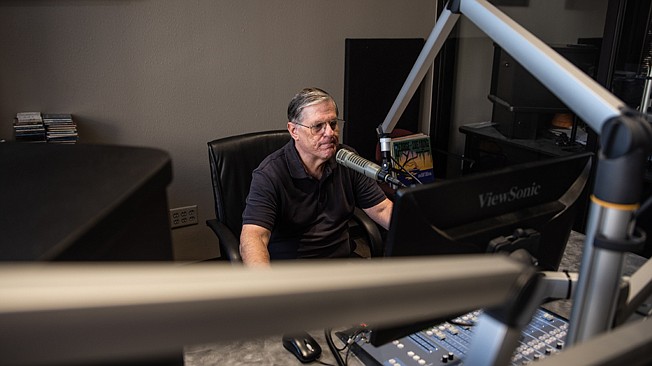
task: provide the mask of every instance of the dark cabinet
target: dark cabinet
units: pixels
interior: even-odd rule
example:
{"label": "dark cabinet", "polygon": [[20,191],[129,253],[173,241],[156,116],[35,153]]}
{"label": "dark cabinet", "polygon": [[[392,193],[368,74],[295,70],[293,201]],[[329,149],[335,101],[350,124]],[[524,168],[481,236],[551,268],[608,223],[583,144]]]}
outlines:
{"label": "dark cabinet", "polygon": [[[598,80],[630,107],[650,114],[650,94],[646,90],[650,89],[652,70],[652,3],[648,0],[610,0],[606,22],[602,53]],[[652,252],[652,208],[648,208],[646,212],[642,212],[637,220],[637,224],[649,234],[646,246],[641,254],[649,258]],[[648,200],[652,195],[652,156],[649,156],[647,163],[642,201]]]}

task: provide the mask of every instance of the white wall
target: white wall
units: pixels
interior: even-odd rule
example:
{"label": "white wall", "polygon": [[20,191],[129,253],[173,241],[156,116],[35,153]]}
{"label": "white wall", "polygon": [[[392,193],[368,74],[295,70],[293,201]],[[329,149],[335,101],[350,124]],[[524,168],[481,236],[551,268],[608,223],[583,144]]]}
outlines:
{"label": "white wall", "polygon": [[168,190],[170,207],[198,204],[200,224],[173,230],[173,241],[187,259],[200,259],[217,255],[217,241],[203,222],[214,216],[206,142],[216,138],[257,130],[285,128],[287,102],[303,86],[318,86],[330,91],[341,105],[343,92],[345,38],[380,38],[427,37],[435,21],[435,0],[410,0],[409,4],[400,0],[330,0],[42,0],[22,2],[1,0],[0,8],[0,139],[13,140],[11,122],[17,111],[33,111],[73,114],[78,124],[81,142],[147,146],[163,149],[172,156],[174,179]]}

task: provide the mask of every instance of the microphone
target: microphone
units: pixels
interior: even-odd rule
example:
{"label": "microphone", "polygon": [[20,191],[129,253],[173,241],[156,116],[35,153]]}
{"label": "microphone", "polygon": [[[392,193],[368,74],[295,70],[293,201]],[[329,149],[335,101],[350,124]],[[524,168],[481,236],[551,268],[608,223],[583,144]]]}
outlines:
{"label": "microphone", "polygon": [[402,187],[406,186],[397,179],[383,170],[380,166],[346,149],[341,148],[336,155],[336,162],[355,171],[375,180],[382,181]]}

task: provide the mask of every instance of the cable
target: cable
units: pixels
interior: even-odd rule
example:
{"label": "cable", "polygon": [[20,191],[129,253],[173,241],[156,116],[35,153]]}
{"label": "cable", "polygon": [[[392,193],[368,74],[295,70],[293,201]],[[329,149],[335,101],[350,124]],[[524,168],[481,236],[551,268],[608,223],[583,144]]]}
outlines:
{"label": "cable", "polygon": [[564,270],[563,272],[566,276],[568,283],[567,290],[566,299],[570,299],[572,294],[572,287],[573,283],[570,275],[568,271],[569,270]]}
{"label": "cable", "polygon": [[639,207],[635,214],[635,217],[637,217],[648,209],[652,206],[652,196],[651,196]]}
{"label": "cable", "polygon": [[[344,366],[348,365],[349,356],[352,350],[352,345],[358,341],[360,336],[369,330],[367,330],[366,325],[362,324],[359,328],[354,331],[351,335],[349,335],[343,347],[342,348],[338,348],[333,341],[332,336],[332,330],[329,328],[325,329],[324,334],[329,347],[333,355],[337,362],[338,366]],[[345,349],[346,351],[344,359],[343,360],[340,352],[344,351]]]}
{"label": "cable", "polygon": [[318,359],[313,362],[316,362],[323,365],[328,366],[335,366],[335,365],[322,361]]}
{"label": "cable", "polygon": [[349,356],[350,356],[352,348],[352,345],[358,341],[359,341],[360,337],[367,331],[366,326],[362,326],[364,327],[361,327],[357,330],[348,338],[347,342],[345,358],[345,364],[348,365]]}
{"label": "cable", "polygon": [[324,330],[324,334],[328,345],[336,361],[339,366],[346,366],[346,365],[342,359],[338,349],[335,345],[332,338],[331,330],[332,329],[328,328]]}

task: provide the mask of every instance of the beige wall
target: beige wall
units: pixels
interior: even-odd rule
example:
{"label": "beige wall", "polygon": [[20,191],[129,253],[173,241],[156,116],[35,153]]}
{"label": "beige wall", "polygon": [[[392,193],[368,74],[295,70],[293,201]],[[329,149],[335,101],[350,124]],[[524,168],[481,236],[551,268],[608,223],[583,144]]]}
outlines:
{"label": "beige wall", "polygon": [[343,103],[344,38],[378,38],[427,37],[435,22],[435,0],[330,0],[59,0],[1,1],[0,8],[0,139],[13,140],[11,122],[16,112],[25,111],[72,113],[79,125],[81,142],[157,147],[170,153],[173,161],[174,180],[168,191],[170,207],[198,204],[200,225],[172,230],[174,243],[188,259],[206,258],[217,254],[216,240],[203,222],[214,216],[206,142],[215,138],[246,132],[284,127],[286,103],[303,86],[319,86],[333,93],[338,102]]}

